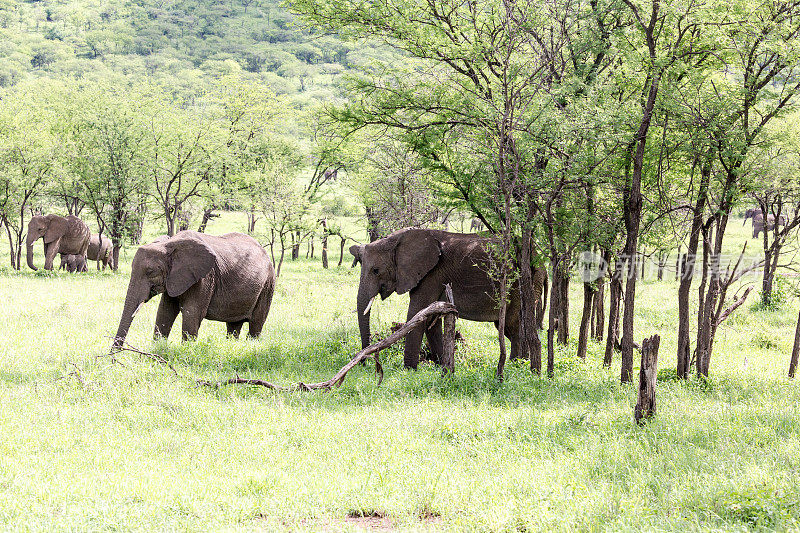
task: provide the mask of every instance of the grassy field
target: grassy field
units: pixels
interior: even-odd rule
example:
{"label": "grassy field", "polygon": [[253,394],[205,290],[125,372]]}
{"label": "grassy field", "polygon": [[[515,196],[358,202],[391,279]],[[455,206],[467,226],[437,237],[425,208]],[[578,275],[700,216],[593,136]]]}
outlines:
{"label": "grassy field", "polygon": [[[341,389],[328,393],[276,393],[258,388],[229,386],[216,389],[196,387],[193,380],[255,375],[282,384],[327,379],[360,348],[354,312],[358,273],[347,266],[323,270],[318,260],[286,261],[263,336],[258,340],[226,340],[222,323],[204,322],[197,342],[180,345],[176,330],[168,343],[150,341],[157,302],[149,302],[136,317],[128,339],[134,345],[166,354],[185,378],[176,378],[165,368],[132,354],[122,354],[119,366],[105,357],[121,311],[132,252],[128,250],[121,271],[77,275],[0,271],[0,450],[0,528],[19,530],[384,530],[563,531],[586,530],[797,530],[800,526],[800,444],[799,385],[785,378],[798,308],[792,300],[776,312],[755,309],[756,294],[720,329],[709,381],[675,382],[676,282],[647,279],[640,285],[636,337],[662,334],[657,418],[643,428],[631,421],[637,388],[618,384],[619,366],[602,369],[601,346],[592,343],[585,363],[574,359],[581,288],[572,284],[573,340],[557,354],[555,379],[531,376],[525,364],[510,364],[504,384],[492,378],[498,352],[492,326],[458,321],[467,343],[458,349],[456,374],[443,378],[433,366],[405,372],[398,349],[384,354],[385,382],[377,388],[371,365],[353,370]],[[396,295],[373,308],[378,329],[403,318],[407,300]],[[213,222],[212,234],[244,227],[243,219],[227,216]],[[740,246],[747,229],[734,228],[730,249]]]}

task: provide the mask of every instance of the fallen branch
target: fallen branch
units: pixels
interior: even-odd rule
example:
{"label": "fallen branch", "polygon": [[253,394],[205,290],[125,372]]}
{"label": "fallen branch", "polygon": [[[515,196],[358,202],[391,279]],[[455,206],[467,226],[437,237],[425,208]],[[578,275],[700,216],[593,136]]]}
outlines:
{"label": "fallen branch", "polygon": [[[423,327],[427,323],[448,315],[457,316],[457,311],[453,304],[437,301],[420,311],[400,328],[387,337],[365,348],[359,352],[329,380],[315,383],[306,383],[300,382],[293,386],[287,387],[277,385],[265,380],[254,378],[241,378],[237,376],[224,381],[214,382],[203,380],[196,380],[197,385],[217,388],[221,386],[232,384],[239,384],[260,386],[282,392],[322,390],[329,390],[342,384],[347,374],[351,369],[367,359],[373,359],[376,366],[375,370],[378,375],[378,386],[382,383],[384,372],[378,356],[379,352],[391,346],[419,327]],[[162,356],[138,349],[125,342],[120,348],[115,349],[112,353],[127,351],[139,354],[168,367],[178,377],[182,377],[172,365]]]}
{"label": "fallen branch", "polygon": [[108,355],[112,357],[112,361],[115,361],[114,355],[122,351],[128,351],[146,356],[156,362],[168,367],[177,377],[181,377],[178,372],[171,363],[162,356],[157,354],[144,351],[137,348],[131,345],[127,342],[123,340],[122,346],[113,348]]}

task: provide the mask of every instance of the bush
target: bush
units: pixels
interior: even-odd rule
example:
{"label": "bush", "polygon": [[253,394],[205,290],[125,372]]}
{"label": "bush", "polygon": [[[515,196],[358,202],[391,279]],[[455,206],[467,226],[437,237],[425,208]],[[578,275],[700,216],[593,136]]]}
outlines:
{"label": "bush", "polygon": [[763,310],[776,311],[782,308],[790,298],[796,291],[789,279],[783,276],[775,276],[773,283],[772,290],[768,301],[765,301],[763,290],[759,294],[759,301],[753,307],[757,310]]}

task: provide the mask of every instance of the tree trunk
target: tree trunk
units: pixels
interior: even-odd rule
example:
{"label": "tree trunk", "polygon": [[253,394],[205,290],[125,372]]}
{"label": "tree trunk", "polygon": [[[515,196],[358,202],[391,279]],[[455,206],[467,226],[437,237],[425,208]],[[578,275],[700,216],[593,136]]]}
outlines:
{"label": "tree trunk", "polygon": [[796,327],[794,343],[790,361],[789,372],[789,378],[794,378],[795,376],[797,366],[800,355],[800,316],[799,314]]}
{"label": "tree trunk", "polygon": [[344,252],[345,242],[345,238],[340,236],[340,254],[339,259],[337,265],[337,267],[341,266],[342,264]]}
{"label": "tree trunk", "polygon": [[551,259],[551,272],[553,272],[553,278],[550,289],[550,304],[548,312],[547,347],[547,373],[548,377],[552,378],[554,374],[554,349],[555,331],[557,316],[557,310],[559,307],[560,290],[558,286],[558,278],[555,274],[560,267],[558,259]]}
{"label": "tree trunk", "polygon": [[703,221],[703,214],[707,200],[707,193],[712,167],[708,158],[701,167],[701,179],[694,208],[691,230],[686,254],[682,255],[679,251],[676,267],[676,277],[679,281],[678,296],[678,315],[677,376],[682,379],[687,379],[691,360],[689,298],[691,286],[696,266],[697,252]]}
{"label": "tree trunk", "polygon": [[596,290],[593,282],[583,282],[584,294],[584,299],[581,322],[580,325],[577,352],[577,356],[582,359],[586,358],[587,349],[591,317]]}
{"label": "tree trunk", "polygon": [[300,230],[292,233],[292,245],[291,258],[293,262],[299,258],[299,250],[301,242],[301,234]]}
{"label": "tree trunk", "polygon": [[610,270],[611,255],[609,250],[604,250],[602,256],[605,267],[604,274],[601,278],[597,280],[597,293],[595,297],[595,309],[593,314],[594,318],[594,329],[593,338],[600,343],[604,339],[605,317],[604,301],[605,295],[606,277],[612,274]]}
{"label": "tree trunk", "polygon": [[519,291],[520,295],[520,339],[522,347],[520,357],[528,357],[530,362],[530,369],[537,374],[541,374],[541,342],[538,336],[537,325],[537,294],[534,294],[533,279],[533,274],[531,266],[531,255],[532,233],[527,224],[523,229],[522,238],[518,252],[520,267]]}
{"label": "tree trunk", "polygon": [[216,217],[213,212],[215,208],[211,207],[213,208],[208,208],[204,210],[200,224],[197,231],[201,233],[205,233],[204,232],[210,219]]}
{"label": "tree trunk", "polygon": [[562,268],[556,275],[558,278],[558,287],[559,293],[557,313],[558,323],[558,333],[557,340],[558,344],[565,345],[568,343],[569,333],[569,275],[565,272],[567,261],[561,261]]}
{"label": "tree trunk", "polygon": [[622,278],[625,268],[624,261],[616,260],[614,271],[609,281],[609,291],[610,297],[608,321],[608,332],[606,340],[606,346],[603,365],[610,368],[613,358],[613,354],[618,341],[620,310],[620,306],[622,294]]}
{"label": "tree trunk", "polygon": [[322,249],[321,253],[322,259],[322,265],[324,269],[328,269],[329,265],[328,260],[328,240],[327,223],[326,219],[322,219],[321,223],[323,228],[322,241]]}

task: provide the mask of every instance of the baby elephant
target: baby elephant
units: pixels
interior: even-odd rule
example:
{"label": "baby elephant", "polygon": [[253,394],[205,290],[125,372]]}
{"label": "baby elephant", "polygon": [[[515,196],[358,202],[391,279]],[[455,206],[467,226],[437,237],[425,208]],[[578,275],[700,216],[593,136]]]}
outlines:
{"label": "baby elephant", "polygon": [[169,238],[161,237],[154,242],[140,247],[135,254],[123,311],[112,349],[122,346],[134,316],[142,304],[158,294],[162,294],[156,318],[154,338],[167,337],[178,314],[182,313],[182,337],[185,341],[196,336],[203,318],[227,323],[227,332],[237,338],[244,322],[249,322],[248,336],[258,337],[268,314],[275,286],[275,271],[267,253],[253,237],[238,233],[213,236],[191,231],[182,231]]}
{"label": "baby elephant", "polygon": [[64,254],[60,254],[60,263],[59,270],[63,269],[70,273],[79,272],[87,272],[87,263],[83,255]]}

